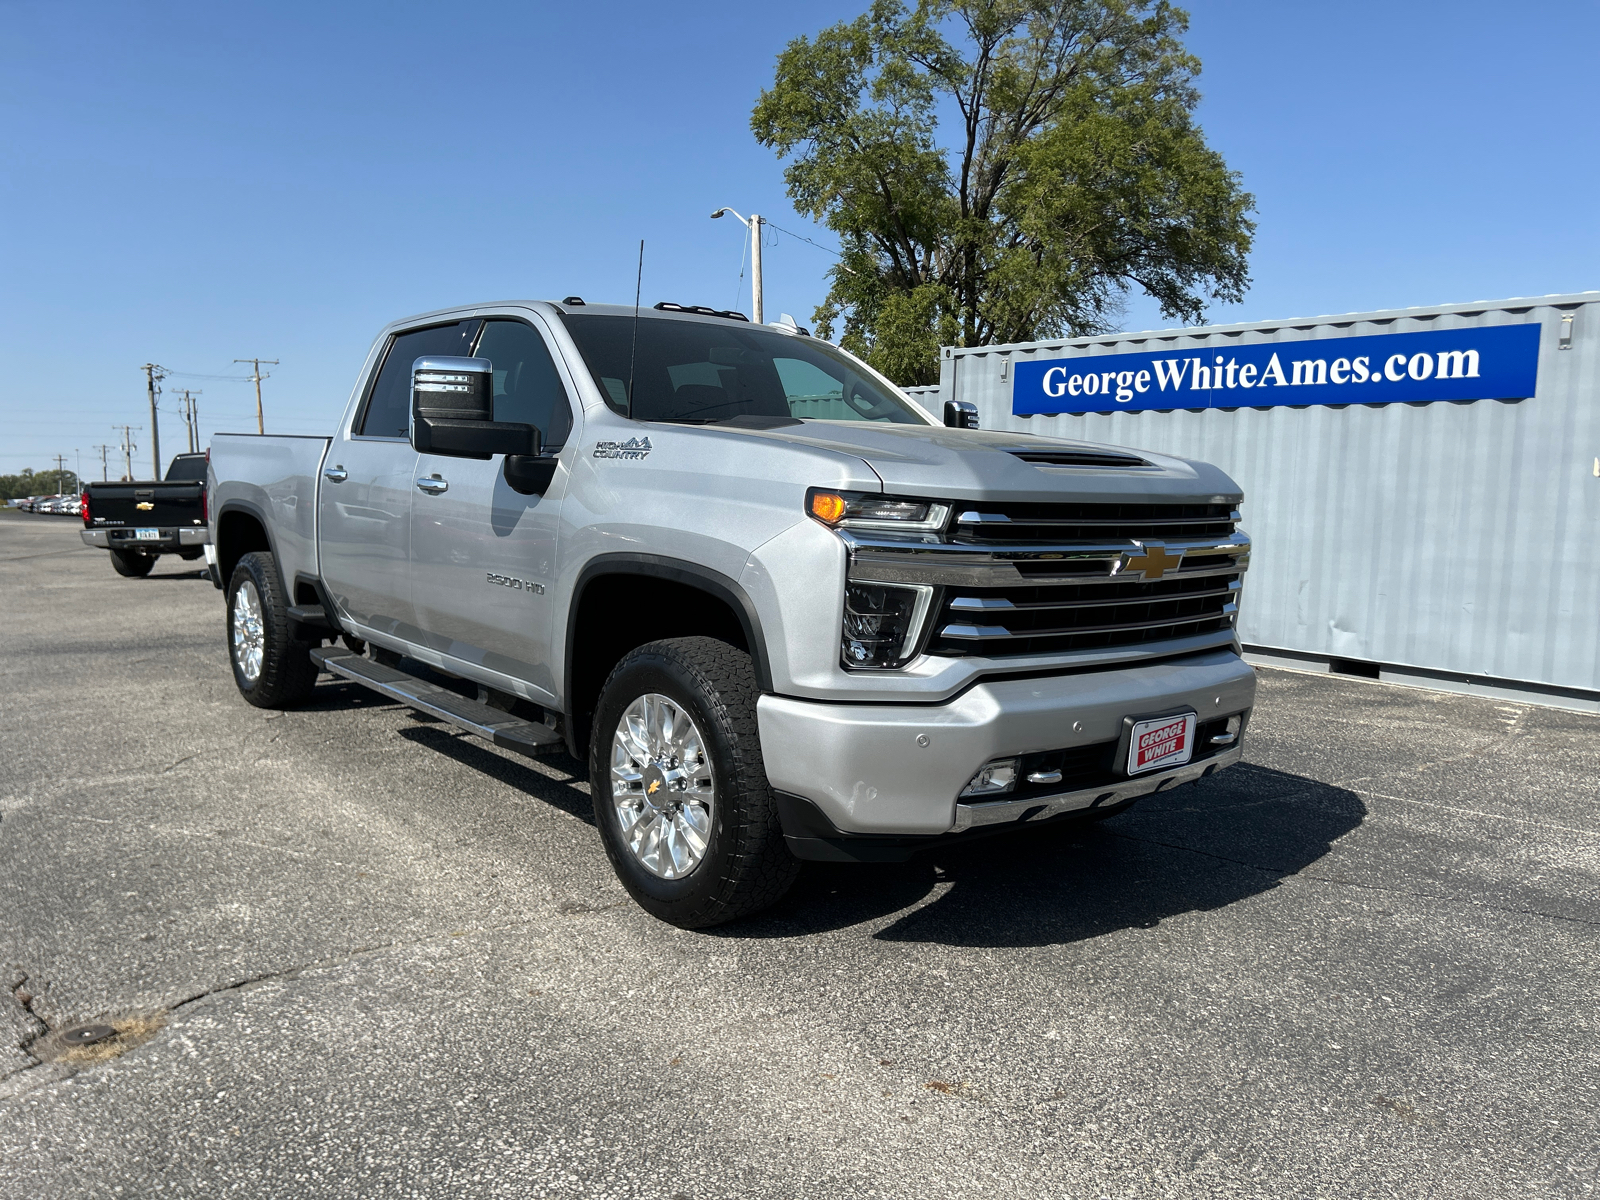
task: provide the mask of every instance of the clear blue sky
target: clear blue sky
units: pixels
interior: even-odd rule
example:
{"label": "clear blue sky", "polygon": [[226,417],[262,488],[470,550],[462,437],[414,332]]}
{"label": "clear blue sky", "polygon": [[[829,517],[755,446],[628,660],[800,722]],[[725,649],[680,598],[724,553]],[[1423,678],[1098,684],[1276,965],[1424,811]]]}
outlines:
{"label": "clear blue sky", "polygon": [[[800,5],[708,3],[230,4],[24,2],[0,2],[7,68],[0,82],[5,170],[0,180],[0,473],[48,465],[48,455],[81,449],[85,476],[115,421],[148,426],[141,364],[151,360],[183,373],[167,385],[199,387],[203,431],[253,428],[253,392],[230,361],[246,354],[282,359],[265,385],[268,432],[321,433],[330,427],[377,328],[398,316],[465,301],[528,297],[630,300],[638,239],[648,241],[643,297],[749,308],[748,286],[739,292],[740,226],[706,217],[725,204],[829,241],[788,207],[778,162],[749,135],[748,111],[788,39],[858,13],[867,0]],[[1272,318],[1600,288],[1597,127],[1584,101],[1600,36],[1600,5],[1205,3],[1193,4],[1189,44],[1204,62],[1202,125],[1259,201],[1253,287],[1243,304],[1208,314],[1215,320]],[[767,251],[767,308],[807,320],[824,291],[829,255],[781,235]],[[162,456],[183,448],[172,391],[163,396]],[[1166,325],[1138,295],[1128,302],[1126,328]],[[148,471],[148,432],[137,435]]]}

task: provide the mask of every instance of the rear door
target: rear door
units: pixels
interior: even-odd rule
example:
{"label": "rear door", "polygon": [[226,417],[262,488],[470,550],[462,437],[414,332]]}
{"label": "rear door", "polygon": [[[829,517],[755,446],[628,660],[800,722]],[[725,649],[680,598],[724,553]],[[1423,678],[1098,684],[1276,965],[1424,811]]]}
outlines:
{"label": "rear door", "polygon": [[415,643],[418,634],[411,591],[410,564],[411,505],[417,474],[417,455],[410,445],[411,365],[420,356],[466,354],[482,323],[475,318],[403,331],[392,336],[380,366],[349,429],[342,431],[329,448],[319,488],[320,575],[340,613],[368,628]]}
{"label": "rear door", "polygon": [[[560,466],[544,496],[524,496],[512,490],[503,476],[503,455],[487,461],[420,454],[415,472],[422,484],[412,497],[411,554],[414,603],[425,645],[447,655],[523,681],[554,699],[555,687],[550,668],[551,607],[559,513],[568,470]],[[539,328],[529,319],[490,316],[472,353],[493,363],[495,420],[534,423],[552,453],[571,441],[573,419],[569,385]]]}

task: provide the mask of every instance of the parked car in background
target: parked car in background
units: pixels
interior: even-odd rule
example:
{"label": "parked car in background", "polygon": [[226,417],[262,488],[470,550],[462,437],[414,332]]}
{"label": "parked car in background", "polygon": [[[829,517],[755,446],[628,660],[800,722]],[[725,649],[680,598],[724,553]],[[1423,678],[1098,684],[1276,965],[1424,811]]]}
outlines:
{"label": "parked car in background", "polygon": [[207,454],[201,453],[175,455],[163,481],[101,482],[86,484],[78,503],[84,526],[81,536],[85,544],[109,550],[113,568],[122,576],[141,577],[148,575],[161,555],[173,553],[186,560],[200,559],[210,541],[207,525],[206,490]]}

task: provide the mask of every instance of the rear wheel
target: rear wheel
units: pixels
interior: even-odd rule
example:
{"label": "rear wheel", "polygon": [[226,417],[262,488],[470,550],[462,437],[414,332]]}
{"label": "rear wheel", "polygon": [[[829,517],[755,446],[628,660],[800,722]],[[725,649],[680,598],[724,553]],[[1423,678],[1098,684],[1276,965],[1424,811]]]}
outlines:
{"label": "rear wheel", "polygon": [[253,706],[268,708],[286,707],[310,694],[318,673],[308,654],[313,644],[292,638],[285,597],[273,554],[254,551],[241,557],[228,587],[228,640],[235,681],[242,695]]}
{"label": "rear wheel", "polygon": [[757,688],[749,655],[711,638],[695,637],[654,642],[631,651],[613,671],[602,692],[592,727],[590,780],[597,825],[616,874],[637,902],[658,918],[684,928],[706,927],[737,919],[776,902],[792,884],[800,866],[787,849],[762,761],[755,715]]}
{"label": "rear wheel", "polygon": [[115,571],[120,575],[125,577],[140,578],[148,576],[152,571],[156,561],[154,556],[112,549],[109,553]]}

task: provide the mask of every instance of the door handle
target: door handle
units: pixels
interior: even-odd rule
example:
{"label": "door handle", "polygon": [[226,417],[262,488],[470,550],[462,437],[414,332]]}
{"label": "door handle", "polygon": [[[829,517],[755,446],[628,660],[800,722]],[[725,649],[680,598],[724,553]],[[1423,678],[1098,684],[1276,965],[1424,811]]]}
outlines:
{"label": "door handle", "polygon": [[340,465],[336,465],[331,467],[325,467],[323,473],[326,480],[335,483],[341,483],[347,480],[348,476],[348,471]]}
{"label": "door handle", "polygon": [[439,495],[448,490],[448,482],[435,474],[434,476],[416,479],[416,485],[419,490],[431,495]]}

